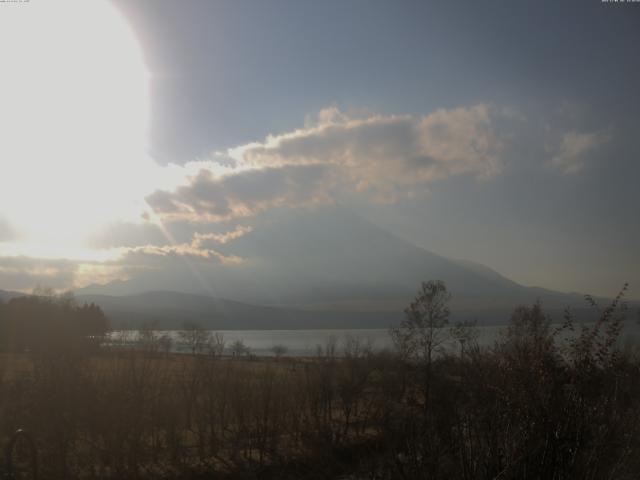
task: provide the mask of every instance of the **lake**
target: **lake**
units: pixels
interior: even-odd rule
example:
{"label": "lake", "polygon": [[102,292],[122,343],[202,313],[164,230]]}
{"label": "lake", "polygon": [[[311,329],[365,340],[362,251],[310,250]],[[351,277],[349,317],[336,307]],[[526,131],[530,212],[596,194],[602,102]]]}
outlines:
{"label": "lake", "polygon": [[[362,345],[370,345],[373,350],[377,351],[394,348],[387,329],[317,329],[315,330],[220,330],[215,332],[222,334],[227,347],[236,340],[240,340],[249,348],[251,353],[258,356],[273,356],[272,348],[277,344],[286,347],[288,356],[316,356],[319,347],[324,348],[331,344],[335,345],[336,354],[341,355],[347,341],[358,341]],[[491,346],[505,328],[504,326],[483,326],[477,328],[479,346]],[[625,327],[621,340],[622,345],[637,344],[640,339],[640,327],[634,322],[629,322]],[[136,331],[114,331],[111,335],[112,341],[135,345],[140,333]],[[188,348],[180,343],[179,331],[157,331],[156,335],[168,335],[172,340],[172,352],[187,352]],[[457,344],[453,340],[449,340],[450,348],[457,348]],[[447,330],[443,334],[447,338]]]}

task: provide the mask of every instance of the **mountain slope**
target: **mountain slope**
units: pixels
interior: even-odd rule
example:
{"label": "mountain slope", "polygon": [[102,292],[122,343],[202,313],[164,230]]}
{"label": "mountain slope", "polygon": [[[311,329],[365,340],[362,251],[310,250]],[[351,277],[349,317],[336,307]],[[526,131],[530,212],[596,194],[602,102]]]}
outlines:
{"label": "mountain slope", "polygon": [[15,297],[23,296],[23,294],[19,292],[0,290],[0,301],[5,302]]}
{"label": "mountain slope", "polygon": [[[250,233],[218,248],[222,253],[242,257],[246,261],[239,265],[195,264],[178,259],[163,271],[151,271],[128,281],[77,292],[81,299],[91,299],[122,321],[147,321],[157,317],[174,325],[181,322],[180,318],[225,325],[229,328],[293,328],[361,324],[365,326],[369,317],[370,326],[386,325],[401,318],[403,309],[413,297],[422,281],[433,279],[443,280],[452,294],[453,320],[475,318],[486,323],[503,323],[517,304],[532,304],[539,298],[548,310],[558,316],[566,306],[584,308],[583,297],[519,285],[483,265],[463,260],[451,260],[414,245],[352,213],[338,208],[324,208],[310,212],[301,210],[282,212],[280,216],[259,222]],[[86,295],[100,293],[130,296],[118,297],[91,297]],[[200,294],[196,295],[177,294],[175,290]]]}
{"label": "mountain slope", "polygon": [[338,209],[325,209],[309,215],[298,213],[289,215],[255,229],[250,235],[240,238],[228,247],[228,252],[247,258],[259,258],[260,268],[252,269],[252,276],[262,283],[269,283],[273,292],[277,290],[280,303],[301,304],[360,300],[365,305],[367,301],[396,300],[402,305],[412,298],[421,281],[436,279],[445,281],[455,304],[476,307],[510,306],[515,302],[532,302],[540,295],[540,291],[533,291],[502,276],[487,267],[472,262],[451,260],[417,246],[385,230],[350,212]]}

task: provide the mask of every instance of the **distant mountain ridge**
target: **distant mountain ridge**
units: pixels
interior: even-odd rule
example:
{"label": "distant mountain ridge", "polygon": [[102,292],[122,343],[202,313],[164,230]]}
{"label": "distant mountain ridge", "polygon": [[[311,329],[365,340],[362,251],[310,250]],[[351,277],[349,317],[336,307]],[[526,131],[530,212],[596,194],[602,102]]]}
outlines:
{"label": "distant mountain ridge", "polygon": [[4,290],[0,290],[0,301],[6,302],[12,298],[23,296],[24,296],[24,294],[20,292],[8,291]]}
{"label": "distant mountain ridge", "polygon": [[111,321],[114,328],[135,328],[144,325],[159,329],[179,329],[188,323],[196,324],[205,328],[225,330],[246,329],[258,330],[279,329],[363,328],[386,328],[400,320],[400,312],[361,312],[305,310],[246,304],[241,302],[214,298],[202,295],[163,291],[124,296],[90,295],[78,295],[77,300],[81,302],[94,303],[100,306]]}
{"label": "distant mountain ridge", "polygon": [[484,265],[469,261],[448,259],[413,244],[371,223],[359,216],[339,208],[325,208],[309,214],[303,211],[290,212],[255,226],[252,232],[218,248],[221,253],[248,259],[245,263],[233,267],[217,264],[196,267],[209,269],[194,275],[194,266],[178,258],[168,268],[143,273],[128,281],[84,288],[75,292],[79,301],[93,302],[101,306],[116,327],[155,323],[160,328],[178,328],[185,322],[195,322],[210,328],[229,329],[343,328],[385,328],[399,321],[407,304],[412,300],[422,281],[434,279],[444,280],[451,294],[452,321],[476,319],[482,324],[504,324],[516,306],[541,301],[545,310],[559,320],[565,307],[571,307],[578,315],[586,311],[584,296],[577,294],[567,294],[536,287],[522,286]]}
{"label": "distant mountain ridge", "polygon": [[[76,293],[122,295],[164,290],[171,291],[177,290],[254,304],[283,306],[332,305],[343,302],[358,302],[363,305],[395,302],[395,308],[405,305],[413,296],[421,281],[436,279],[444,280],[453,296],[454,304],[467,307],[511,306],[515,303],[531,303],[541,294],[554,304],[581,301],[579,296],[527,288],[482,265],[464,260],[451,260],[417,246],[375,225],[356,214],[337,208],[316,210],[312,214],[293,212],[256,226],[252,232],[229,243],[215,247],[223,254],[234,255],[248,260],[245,265],[233,267],[214,266],[197,277],[185,263],[177,261],[164,271],[144,273],[129,281],[81,289]],[[208,282],[203,286],[202,277]]]}

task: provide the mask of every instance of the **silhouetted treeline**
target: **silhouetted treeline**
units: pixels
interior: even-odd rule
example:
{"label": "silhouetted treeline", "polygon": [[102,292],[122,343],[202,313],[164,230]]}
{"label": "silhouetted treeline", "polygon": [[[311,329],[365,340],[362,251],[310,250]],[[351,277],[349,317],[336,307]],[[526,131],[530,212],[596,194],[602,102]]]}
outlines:
{"label": "silhouetted treeline", "polygon": [[13,298],[5,303],[0,302],[0,350],[7,352],[22,352],[27,351],[40,352],[75,349],[85,349],[98,346],[101,340],[109,329],[109,321],[98,305],[92,304],[78,305],[71,295],[53,295],[50,291],[27,296]]}
{"label": "silhouetted treeline", "polygon": [[393,332],[398,351],[375,353],[368,344],[354,337],[325,345],[314,359],[274,359],[222,358],[218,354],[172,355],[150,345],[147,352],[116,348],[100,357],[37,356],[17,374],[17,355],[0,370],[0,432],[7,435],[19,426],[28,429],[37,441],[42,479],[280,478],[301,479],[347,478],[386,479],[636,479],[640,473],[640,359],[634,349],[622,350],[618,341],[624,314],[622,295],[600,311],[596,323],[585,326],[575,325],[569,311],[560,327],[554,327],[540,304],[515,308],[510,324],[492,348],[479,348],[472,324],[448,326],[448,293],[442,282],[426,282],[406,312],[407,320]]}

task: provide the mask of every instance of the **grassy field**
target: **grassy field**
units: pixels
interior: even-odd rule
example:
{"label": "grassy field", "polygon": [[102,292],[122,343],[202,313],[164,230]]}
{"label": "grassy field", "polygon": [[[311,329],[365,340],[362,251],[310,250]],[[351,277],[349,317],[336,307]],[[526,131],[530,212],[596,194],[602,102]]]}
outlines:
{"label": "grassy field", "polygon": [[[331,385],[345,360],[332,359],[217,358],[179,354],[163,354],[117,349],[81,358],[58,356],[40,357],[24,354],[5,354],[1,356],[3,427],[6,439],[15,428],[24,428],[36,438],[41,458],[41,476],[53,478],[172,478],[176,475],[196,475],[199,471],[231,476],[278,470],[277,476],[317,455],[319,446],[326,441],[340,448],[368,442],[377,435],[371,425],[357,423],[372,419],[371,404],[368,400],[365,415],[362,399],[353,398],[345,411]],[[327,467],[341,469],[333,460]]]}
{"label": "grassy field", "polygon": [[[635,479],[640,473],[640,358],[634,348],[622,352],[616,339],[621,325],[611,316],[558,342],[559,333],[545,318],[538,306],[517,309],[505,334],[491,347],[479,348],[468,335],[461,351],[417,355],[415,348],[378,354],[359,344],[348,345],[338,358],[330,347],[311,358],[260,358],[162,353],[153,345],[146,350],[110,347],[92,351],[51,349],[41,353],[0,354],[0,431],[5,444],[18,427],[27,430],[37,445],[40,479],[196,479],[200,478],[297,479],[362,478],[372,479],[581,478]],[[427,332],[432,342],[440,332]]]}

